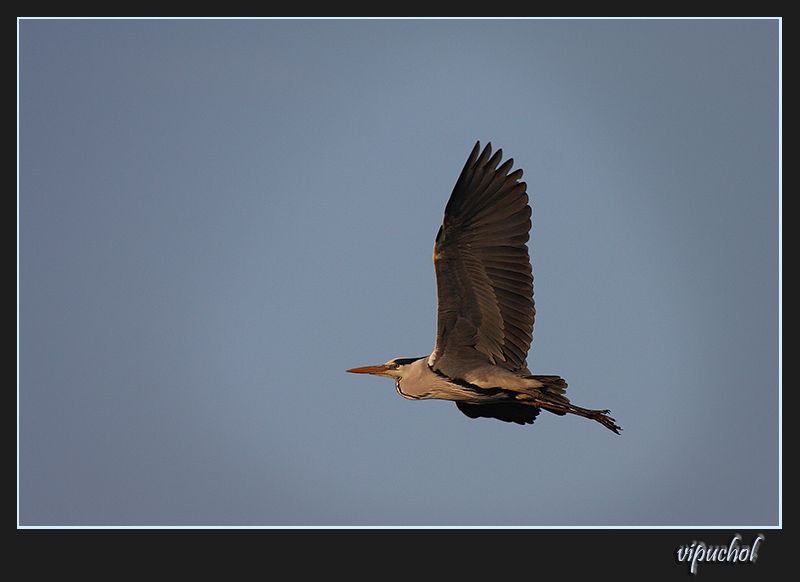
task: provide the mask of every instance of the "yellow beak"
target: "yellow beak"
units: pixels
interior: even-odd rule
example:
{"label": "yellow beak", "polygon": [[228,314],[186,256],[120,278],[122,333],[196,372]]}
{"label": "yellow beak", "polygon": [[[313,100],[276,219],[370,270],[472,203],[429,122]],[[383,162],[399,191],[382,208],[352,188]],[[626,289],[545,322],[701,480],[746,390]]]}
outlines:
{"label": "yellow beak", "polygon": [[387,367],[385,364],[370,366],[355,368],[346,370],[346,372],[352,373],[363,374],[383,375],[387,372]]}

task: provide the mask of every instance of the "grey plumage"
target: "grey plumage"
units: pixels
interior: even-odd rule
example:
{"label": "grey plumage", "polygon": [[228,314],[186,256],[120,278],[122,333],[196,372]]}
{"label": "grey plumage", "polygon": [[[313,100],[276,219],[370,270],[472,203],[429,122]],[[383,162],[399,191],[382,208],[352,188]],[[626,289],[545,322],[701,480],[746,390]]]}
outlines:
{"label": "grey plumage", "polygon": [[482,152],[477,142],[458,179],[445,209],[443,221],[435,240],[433,256],[436,273],[438,306],[436,346],[428,358],[398,358],[381,365],[352,369],[348,372],[375,374],[395,379],[397,391],[410,400],[435,398],[455,401],[459,409],[470,418],[486,417],[522,424],[532,423],[542,408],[559,415],[570,413],[594,419],[618,434],[620,429],[605,410],[589,410],[572,405],[564,394],[567,384],[559,375],[531,375],[526,362],[534,323],[533,278],[527,246],[531,224],[531,210],[521,168],[511,172],[513,158],[501,164],[502,149],[492,154],[490,142]]}

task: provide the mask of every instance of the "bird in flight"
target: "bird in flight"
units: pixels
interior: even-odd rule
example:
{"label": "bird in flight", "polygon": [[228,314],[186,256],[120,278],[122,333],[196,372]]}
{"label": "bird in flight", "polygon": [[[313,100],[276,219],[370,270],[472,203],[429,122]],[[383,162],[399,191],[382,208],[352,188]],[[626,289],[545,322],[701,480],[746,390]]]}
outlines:
{"label": "bird in flight", "polygon": [[426,357],[393,359],[384,364],[350,369],[346,372],[394,378],[398,394],[411,400],[436,399],[455,401],[458,409],[470,418],[487,417],[520,424],[533,423],[542,408],[557,415],[573,414],[595,420],[618,435],[621,429],[609,415],[610,410],[590,410],[573,405],[564,394],[567,384],[559,375],[532,375],[526,363],[534,323],[533,278],[527,246],[531,224],[531,210],[521,168],[511,172],[513,158],[500,165],[503,150],[499,149],[492,155],[491,142],[481,151],[479,141],[474,147],[456,183],[445,209],[443,221],[435,240],[433,258],[436,275],[438,305],[436,345],[433,353]]}

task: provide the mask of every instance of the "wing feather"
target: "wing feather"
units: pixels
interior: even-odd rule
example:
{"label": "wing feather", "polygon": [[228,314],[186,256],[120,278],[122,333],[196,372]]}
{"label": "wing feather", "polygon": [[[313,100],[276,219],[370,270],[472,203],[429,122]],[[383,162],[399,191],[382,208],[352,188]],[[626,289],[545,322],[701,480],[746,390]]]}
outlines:
{"label": "wing feather", "polygon": [[434,368],[454,378],[474,366],[488,363],[500,365],[510,370],[527,372],[526,359],[531,340],[535,311],[533,297],[533,281],[527,245],[531,221],[525,182],[521,182],[522,169],[511,171],[513,158],[501,163],[502,149],[492,154],[491,143],[482,150],[477,142],[458,179],[445,209],[445,214],[434,248],[438,298],[437,338],[435,350],[430,360]]}

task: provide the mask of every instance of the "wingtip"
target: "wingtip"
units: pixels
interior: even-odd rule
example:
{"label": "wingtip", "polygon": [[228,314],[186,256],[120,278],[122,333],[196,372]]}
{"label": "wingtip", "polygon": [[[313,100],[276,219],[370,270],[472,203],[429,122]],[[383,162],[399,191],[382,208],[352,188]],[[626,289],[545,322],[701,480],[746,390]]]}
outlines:
{"label": "wingtip", "polygon": [[480,149],[480,140],[478,140],[472,150],[469,157],[471,159],[477,159],[478,156],[481,150]]}
{"label": "wingtip", "polygon": [[482,149],[480,140],[477,140],[470,155],[471,158],[476,158],[483,157],[487,160],[492,157],[492,152],[493,154],[502,157],[502,148],[498,149],[495,153],[493,150],[492,141],[487,141],[485,146]]}

